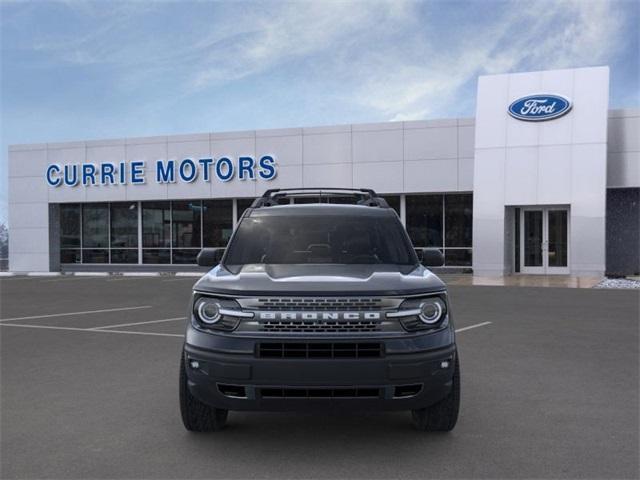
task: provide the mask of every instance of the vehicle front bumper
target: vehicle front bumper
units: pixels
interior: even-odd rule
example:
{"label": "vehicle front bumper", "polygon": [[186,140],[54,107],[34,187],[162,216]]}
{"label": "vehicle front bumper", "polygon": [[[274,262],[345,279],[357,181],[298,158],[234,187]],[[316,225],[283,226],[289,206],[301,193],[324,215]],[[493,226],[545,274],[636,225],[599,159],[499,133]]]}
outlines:
{"label": "vehicle front bumper", "polygon": [[[374,341],[384,343],[384,355],[379,358],[313,358],[257,358],[256,345],[260,342],[300,342],[300,339],[284,338],[242,338],[231,335],[206,333],[190,327],[187,332],[184,350],[188,386],[192,394],[201,401],[219,408],[231,410],[270,411],[304,410],[316,408],[326,409],[330,407],[383,410],[407,410],[427,407],[443,399],[451,390],[456,354],[456,349],[453,328],[448,328],[432,333],[384,338],[358,338],[357,341]],[[345,388],[375,393],[365,396],[324,396],[320,398],[310,392],[339,390],[344,393]],[[305,342],[355,342],[354,338],[307,338]],[[263,395],[265,391],[279,389],[290,393],[295,390],[297,396],[284,395],[280,398]],[[223,393],[229,386],[242,388],[242,397]],[[399,396],[401,390],[408,387],[415,388],[420,385],[416,394]]]}

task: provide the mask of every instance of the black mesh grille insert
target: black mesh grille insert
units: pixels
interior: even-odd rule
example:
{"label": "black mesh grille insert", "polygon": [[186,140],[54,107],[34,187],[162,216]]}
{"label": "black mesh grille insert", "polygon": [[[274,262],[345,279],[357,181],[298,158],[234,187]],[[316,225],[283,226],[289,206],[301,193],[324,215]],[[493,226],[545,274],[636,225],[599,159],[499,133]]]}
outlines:
{"label": "black mesh grille insert", "polygon": [[335,297],[337,298],[314,297],[309,298],[301,297],[294,297],[290,298],[258,298],[258,308],[261,310],[283,310],[287,311],[292,310],[301,311],[348,311],[371,310],[377,310],[383,308],[383,303],[382,298],[355,298],[349,297],[345,298]]}
{"label": "black mesh grille insert", "polygon": [[285,387],[287,388],[272,387],[260,389],[260,394],[262,398],[380,398],[380,388],[342,387],[325,387],[299,388]]}
{"label": "black mesh grille insert", "polygon": [[259,343],[257,353],[259,357],[268,358],[305,358],[309,359],[318,358],[377,358],[383,356],[383,343],[378,343],[284,343]]}
{"label": "black mesh grille insert", "polygon": [[379,321],[369,320],[353,320],[343,321],[321,320],[303,321],[305,320],[268,320],[260,322],[260,327],[262,331],[282,332],[290,333],[294,332],[311,333],[326,333],[337,332],[341,333],[356,332],[375,332],[381,330],[381,325]]}

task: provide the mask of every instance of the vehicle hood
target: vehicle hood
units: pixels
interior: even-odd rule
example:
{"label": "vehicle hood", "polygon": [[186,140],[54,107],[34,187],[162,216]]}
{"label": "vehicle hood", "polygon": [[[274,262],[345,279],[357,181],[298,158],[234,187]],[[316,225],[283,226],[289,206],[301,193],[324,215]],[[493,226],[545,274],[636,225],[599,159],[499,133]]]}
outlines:
{"label": "vehicle hood", "polygon": [[270,294],[303,295],[401,295],[425,293],[445,290],[445,284],[434,274],[423,266],[411,267],[402,267],[390,265],[293,265],[251,264],[243,266],[237,274],[231,272],[222,266],[215,267],[205,275],[195,284],[194,289],[205,292],[236,295],[266,295]]}

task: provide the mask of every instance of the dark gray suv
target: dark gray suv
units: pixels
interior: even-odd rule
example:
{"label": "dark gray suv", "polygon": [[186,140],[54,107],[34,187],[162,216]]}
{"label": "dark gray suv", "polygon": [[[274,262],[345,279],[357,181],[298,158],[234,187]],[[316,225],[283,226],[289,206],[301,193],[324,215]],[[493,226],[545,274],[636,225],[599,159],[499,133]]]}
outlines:
{"label": "dark gray suv", "polygon": [[195,284],[188,312],[189,318],[180,369],[180,407],[185,428],[192,431],[212,431],[224,428],[229,410],[277,411],[337,408],[411,410],[414,426],[425,431],[450,431],[457,422],[460,396],[460,370],[451,313],[445,284],[425,267],[444,264],[440,250],[414,249],[395,211],[372,190],[323,189],[267,190],[245,211],[226,249],[203,249],[197,258],[200,266],[214,267]]}

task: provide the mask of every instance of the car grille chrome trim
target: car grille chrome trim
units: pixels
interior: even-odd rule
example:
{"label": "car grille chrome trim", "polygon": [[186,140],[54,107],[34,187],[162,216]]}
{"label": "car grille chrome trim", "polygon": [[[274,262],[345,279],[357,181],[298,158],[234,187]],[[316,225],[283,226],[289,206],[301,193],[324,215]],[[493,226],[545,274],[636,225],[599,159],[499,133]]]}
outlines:
{"label": "car grille chrome trim", "polygon": [[375,297],[259,297],[257,298],[237,298],[237,302],[245,309],[271,311],[293,310],[298,311],[354,311],[396,309],[403,300],[399,298]]}

